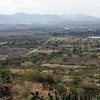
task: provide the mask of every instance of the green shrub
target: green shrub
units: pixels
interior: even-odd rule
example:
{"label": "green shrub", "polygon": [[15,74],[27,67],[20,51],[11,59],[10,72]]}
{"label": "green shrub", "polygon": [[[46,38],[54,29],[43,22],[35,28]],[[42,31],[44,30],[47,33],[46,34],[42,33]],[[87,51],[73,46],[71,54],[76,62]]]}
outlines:
{"label": "green shrub", "polygon": [[66,93],[66,89],[65,86],[60,84],[61,85],[56,85],[55,88],[60,94],[62,94]]}

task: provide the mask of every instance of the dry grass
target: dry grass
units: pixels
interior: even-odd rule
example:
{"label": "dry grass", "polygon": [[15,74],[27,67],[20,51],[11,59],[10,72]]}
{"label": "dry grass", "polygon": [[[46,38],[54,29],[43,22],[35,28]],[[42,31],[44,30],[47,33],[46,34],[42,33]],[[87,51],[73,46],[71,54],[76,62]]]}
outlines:
{"label": "dry grass", "polygon": [[30,82],[19,82],[15,84],[14,85],[12,90],[13,92],[13,100],[30,100],[31,98],[30,92],[31,92],[32,83]]}
{"label": "dry grass", "polygon": [[17,69],[14,68],[10,68],[9,71],[11,71],[13,73],[19,73],[21,74],[25,73],[32,72],[32,69],[31,68],[27,69],[21,69],[15,68]]}
{"label": "dry grass", "polygon": [[32,90],[30,91],[34,92],[38,91],[40,96],[48,96],[49,91],[50,92],[53,93],[53,91],[51,91],[48,89],[43,87],[43,85],[39,83],[34,83],[32,86]]}
{"label": "dry grass", "polygon": [[50,93],[54,94],[54,91],[50,91],[49,89],[43,87],[43,85],[39,83],[23,82],[20,82],[16,83],[13,87],[13,100],[31,100],[32,94],[31,96],[32,91],[34,93],[38,91],[39,92],[39,96],[42,97],[43,96],[47,97],[48,95],[48,93]]}
{"label": "dry grass", "polygon": [[45,48],[47,49],[43,49],[36,51],[33,52],[36,53],[44,53],[49,54],[53,52],[58,52],[58,50],[56,50]]}
{"label": "dry grass", "polygon": [[4,60],[9,56],[6,55],[0,55],[0,60]]}

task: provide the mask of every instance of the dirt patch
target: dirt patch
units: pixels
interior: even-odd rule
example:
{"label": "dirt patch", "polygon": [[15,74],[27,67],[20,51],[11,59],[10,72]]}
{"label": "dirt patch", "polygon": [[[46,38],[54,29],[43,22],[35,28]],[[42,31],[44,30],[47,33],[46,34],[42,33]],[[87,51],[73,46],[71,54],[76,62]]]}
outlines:
{"label": "dirt patch", "polygon": [[58,67],[67,68],[82,68],[86,66],[82,66],[72,65],[65,65],[55,64],[51,64],[48,63],[40,65],[43,67],[54,68]]}

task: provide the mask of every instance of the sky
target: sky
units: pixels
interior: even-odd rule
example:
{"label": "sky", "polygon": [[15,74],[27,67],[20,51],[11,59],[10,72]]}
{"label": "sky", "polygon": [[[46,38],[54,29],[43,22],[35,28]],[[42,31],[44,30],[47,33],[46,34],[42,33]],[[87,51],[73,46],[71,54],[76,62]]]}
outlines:
{"label": "sky", "polygon": [[21,12],[35,14],[33,13],[38,14],[50,14],[65,15],[80,14],[85,14],[94,16],[99,17],[100,17],[100,0],[0,0],[0,14],[10,14],[19,13]]}

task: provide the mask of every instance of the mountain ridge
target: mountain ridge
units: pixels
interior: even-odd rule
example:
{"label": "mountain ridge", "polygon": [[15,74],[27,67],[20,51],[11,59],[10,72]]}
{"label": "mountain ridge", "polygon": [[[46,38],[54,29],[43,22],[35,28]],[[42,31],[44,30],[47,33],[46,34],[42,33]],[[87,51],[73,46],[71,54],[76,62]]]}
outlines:
{"label": "mountain ridge", "polygon": [[50,23],[56,24],[61,23],[76,22],[96,22],[100,21],[100,18],[95,17],[88,15],[82,14],[68,15],[60,15],[46,14],[34,14],[20,13],[16,13],[11,15],[0,14],[0,24],[36,24],[34,23],[39,24],[52,24]]}

